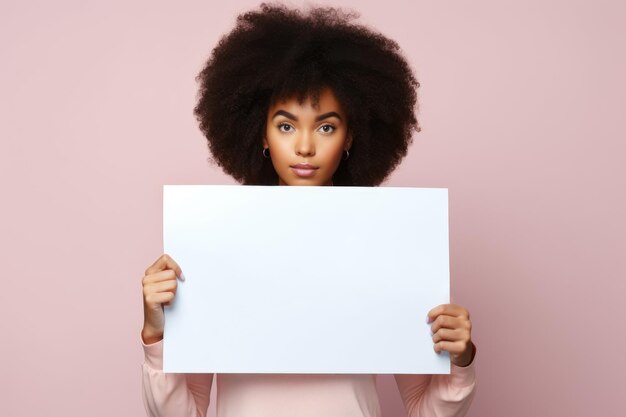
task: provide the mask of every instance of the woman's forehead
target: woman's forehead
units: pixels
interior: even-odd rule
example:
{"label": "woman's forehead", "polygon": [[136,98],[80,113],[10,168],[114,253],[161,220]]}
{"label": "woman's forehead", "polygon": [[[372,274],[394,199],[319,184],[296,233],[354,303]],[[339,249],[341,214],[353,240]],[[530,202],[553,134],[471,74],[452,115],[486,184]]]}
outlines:
{"label": "woman's forehead", "polygon": [[324,112],[331,111],[342,112],[342,106],[333,92],[330,88],[324,88],[319,92],[319,96],[315,98],[314,94],[310,93],[304,96],[299,99],[298,95],[294,94],[278,98],[270,106],[270,112],[272,112],[279,108],[304,109],[312,108],[317,112]]}

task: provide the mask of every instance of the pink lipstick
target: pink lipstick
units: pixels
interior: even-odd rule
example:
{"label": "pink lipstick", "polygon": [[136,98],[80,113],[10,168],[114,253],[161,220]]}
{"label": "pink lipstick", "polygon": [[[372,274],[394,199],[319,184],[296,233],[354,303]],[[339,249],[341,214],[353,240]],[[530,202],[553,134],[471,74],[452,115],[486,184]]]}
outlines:
{"label": "pink lipstick", "polygon": [[290,167],[294,173],[300,177],[310,177],[314,175],[316,170],[320,167],[318,167],[307,163],[301,163],[294,165],[290,166]]}

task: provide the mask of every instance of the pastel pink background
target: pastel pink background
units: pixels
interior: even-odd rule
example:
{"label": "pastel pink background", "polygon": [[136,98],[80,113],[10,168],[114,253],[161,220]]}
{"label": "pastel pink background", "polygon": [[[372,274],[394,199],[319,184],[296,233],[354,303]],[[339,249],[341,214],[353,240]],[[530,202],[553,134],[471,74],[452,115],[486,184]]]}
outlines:
{"label": "pastel pink background", "polygon": [[[352,0],[327,4],[353,7],[362,14],[360,20],[398,41],[420,80],[418,117],[423,128],[402,165],[385,186],[449,187],[452,297],[471,312],[480,386],[469,416],[618,416],[623,412],[626,337],[624,327],[626,204],[626,149],[624,132],[626,85],[626,4],[621,1],[485,1],[381,2]],[[0,310],[0,415],[10,417],[42,415],[85,416],[144,416],[140,390],[142,354],[138,338],[143,319],[141,285],[144,270],[162,253],[162,184],[234,184],[208,161],[208,149],[192,115],[196,89],[195,76],[221,35],[233,27],[235,15],[259,3],[255,1],[201,2],[109,1],[5,2],[0,3],[0,181],[2,196],[0,223],[1,271]],[[402,416],[403,410],[392,376],[383,376],[379,385],[384,416]]]}

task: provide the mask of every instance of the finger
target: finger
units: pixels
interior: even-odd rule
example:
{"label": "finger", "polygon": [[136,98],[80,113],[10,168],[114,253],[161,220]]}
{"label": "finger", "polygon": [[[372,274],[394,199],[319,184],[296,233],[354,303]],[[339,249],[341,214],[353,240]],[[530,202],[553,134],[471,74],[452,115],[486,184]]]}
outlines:
{"label": "finger", "polygon": [[466,319],[462,318],[454,317],[446,315],[439,315],[431,325],[431,332],[436,333],[440,328],[457,329],[465,329],[469,326],[466,323]]}
{"label": "finger", "polygon": [[440,329],[435,333],[433,333],[432,338],[434,343],[441,342],[441,341],[454,342],[462,341],[467,342],[470,340],[470,335],[466,330],[460,329]]}
{"label": "finger", "polygon": [[463,307],[459,305],[453,304],[443,304],[431,309],[428,313],[428,322],[435,320],[437,316],[443,314],[456,317],[464,317],[469,318],[469,312]]}
{"label": "finger", "polygon": [[466,316],[468,313],[466,309],[460,305],[454,304],[448,303],[450,304],[443,304],[436,307],[429,312],[429,317],[431,314],[434,315],[444,314],[454,316]]}
{"label": "finger", "polygon": [[177,282],[176,280],[170,280],[149,284],[144,287],[144,294],[148,295],[152,293],[169,292],[176,292]]}
{"label": "finger", "polygon": [[435,352],[439,353],[442,351],[446,351],[452,354],[458,354],[464,352],[466,345],[464,342],[460,341],[453,342],[449,341],[442,341],[435,343],[434,348]]}
{"label": "finger", "polygon": [[155,274],[145,276],[142,281],[143,285],[158,282],[169,280],[176,280],[176,273],[172,270],[166,270],[154,273]]}
{"label": "finger", "polygon": [[427,323],[431,323],[441,312],[443,310],[443,306],[441,305],[438,306],[430,310],[427,314],[427,319],[426,321]]}
{"label": "finger", "polygon": [[448,329],[442,328],[432,335],[433,342],[436,343],[442,341],[449,341],[453,342],[457,341],[462,340],[464,336],[460,330],[456,329]]}
{"label": "finger", "polygon": [[146,302],[148,305],[153,304],[161,304],[166,302],[170,302],[174,297],[174,294],[171,292],[161,292],[157,293],[153,293],[146,296]]}
{"label": "finger", "polygon": [[174,270],[177,276],[180,277],[182,273],[182,270],[178,264],[167,254],[163,254],[145,271],[145,275],[151,275],[157,272],[162,271],[168,269]]}

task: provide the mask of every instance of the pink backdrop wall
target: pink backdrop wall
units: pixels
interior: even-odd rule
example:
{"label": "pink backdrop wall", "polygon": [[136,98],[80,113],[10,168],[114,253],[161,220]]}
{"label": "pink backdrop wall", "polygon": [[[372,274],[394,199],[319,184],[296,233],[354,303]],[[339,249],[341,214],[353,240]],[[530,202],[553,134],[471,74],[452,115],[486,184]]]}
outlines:
{"label": "pink backdrop wall", "polygon": [[[366,22],[399,42],[423,86],[419,89],[421,131],[399,170],[385,186],[449,187],[452,297],[471,311],[480,387],[469,416],[618,416],[623,406],[626,337],[624,331],[626,203],[624,124],[626,117],[625,3],[621,1],[493,1],[381,2],[352,0],[329,4],[355,7]],[[162,253],[162,184],[234,184],[207,160],[207,148],[192,115],[196,89],[194,77],[221,35],[232,27],[236,14],[258,3],[254,1],[208,2],[30,2],[0,2],[0,183],[1,187],[0,244],[1,263],[0,318],[0,416],[143,416],[140,391],[142,354],[138,338],[142,322],[141,278],[146,267]],[[391,375],[379,380],[384,416],[402,416],[402,406]]]}

